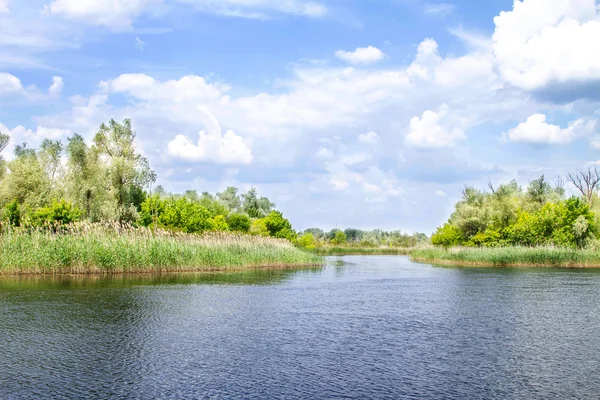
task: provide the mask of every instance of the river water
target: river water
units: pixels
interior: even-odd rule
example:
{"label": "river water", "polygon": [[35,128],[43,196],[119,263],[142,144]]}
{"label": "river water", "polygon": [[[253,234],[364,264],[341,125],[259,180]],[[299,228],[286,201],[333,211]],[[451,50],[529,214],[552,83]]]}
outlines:
{"label": "river water", "polygon": [[0,399],[273,399],[378,398],[494,399],[600,398],[600,271],[588,270],[439,268],[411,262],[406,257],[351,257],[329,258],[324,268],[299,271],[266,271],[230,274],[116,277],[0,278]]}

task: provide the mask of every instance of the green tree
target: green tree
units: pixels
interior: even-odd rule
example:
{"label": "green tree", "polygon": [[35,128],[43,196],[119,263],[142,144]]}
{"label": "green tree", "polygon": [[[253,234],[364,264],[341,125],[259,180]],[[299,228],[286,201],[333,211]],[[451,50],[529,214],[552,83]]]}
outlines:
{"label": "green tree", "polygon": [[289,235],[292,230],[292,226],[289,220],[283,217],[283,214],[279,211],[273,211],[264,219],[266,228],[270,236],[275,237],[280,237],[284,235]]}
{"label": "green tree", "polygon": [[460,229],[451,223],[447,223],[442,226],[438,228],[431,238],[432,244],[446,248],[459,245],[463,242],[463,237]]}
{"label": "green tree", "polygon": [[108,125],[102,124],[94,138],[94,149],[106,162],[106,176],[109,183],[109,189],[115,198],[117,207],[116,212],[119,220],[125,221],[135,217],[135,205],[131,195],[133,187],[144,188],[156,181],[156,176],[149,166],[148,161],[142,156],[136,152],[134,142],[136,135],[132,129],[131,120],[126,119],[121,123],[111,120]]}
{"label": "green tree", "polygon": [[332,244],[338,245],[342,245],[346,243],[347,242],[347,238],[345,234],[345,233],[340,230],[337,230],[333,239],[331,240]]}
{"label": "green tree", "polygon": [[238,188],[230,186],[226,188],[223,192],[217,193],[217,198],[223,202],[227,206],[230,211],[236,212],[241,209],[241,201],[238,194]]}
{"label": "green tree", "polygon": [[227,218],[227,222],[231,230],[245,233],[249,232],[250,228],[252,224],[252,220],[245,214],[239,213],[231,213]]}
{"label": "green tree", "polygon": [[312,233],[304,233],[298,240],[298,244],[302,247],[308,249],[315,249],[318,243],[317,239],[314,237]]}
{"label": "green tree", "polygon": [[10,140],[10,136],[1,132],[0,133],[0,183],[5,173],[6,167],[5,162],[1,153],[8,145]]}

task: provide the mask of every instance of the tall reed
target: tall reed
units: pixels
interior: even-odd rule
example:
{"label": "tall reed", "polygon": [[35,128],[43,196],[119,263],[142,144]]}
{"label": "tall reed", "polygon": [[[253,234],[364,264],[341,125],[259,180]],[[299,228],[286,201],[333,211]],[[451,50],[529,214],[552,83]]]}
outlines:
{"label": "tall reed", "polygon": [[411,258],[417,261],[470,266],[528,266],[551,267],[582,268],[600,268],[600,252],[593,248],[576,249],[572,248],[548,247],[528,247],[508,246],[510,247],[484,248],[459,247],[446,250],[435,247],[417,249],[411,252]]}
{"label": "tall reed", "polygon": [[322,262],[321,257],[298,249],[286,241],[272,238],[225,233],[209,233],[202,235],[190,235],[109,223],[97,224],[81,223],[58,228],[4,229],[0,236],[0,274],[17,274],[102,273],[171,272],[224,270],[266,267],[287,267],[317,265]]}

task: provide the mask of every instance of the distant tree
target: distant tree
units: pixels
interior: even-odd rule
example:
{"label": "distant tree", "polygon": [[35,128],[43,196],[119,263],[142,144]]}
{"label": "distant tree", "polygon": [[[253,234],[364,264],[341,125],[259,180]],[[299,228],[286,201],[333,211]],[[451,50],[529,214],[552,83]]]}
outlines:
{"label": "distant tree", "polygon": [[532,202],[542,205],[548,200],[550,193],[552,189],[550,184],[545,180],[545,176],[541,175],[538,179],[531,181],[528,187],[527,191],[527,195]]}
{"label": "distant tree", "polygon": [[339,230],[338,229],[335,233],[334,238],[331,240],[332,244],[338,245],[342,245],[346,243],[347,242],[347,238],[343,231]]}
{"label": "distant tree", "polygon": [[349,228],[344,230],[344,234],[346,235],[348,243],[349,242],[360,242],[363,236],[363,231],[362,231],[358,229]]}
{"label": "distant tree", "polygon": [[302,247],[308,249],[314,249],[318,243],[316,238],[310,233],[304,233],[298,240],[298,244]]}
{"label": "distant tree", "polygon": [[241,201],[238,194],[238,188],[231,186],[226,188],[223,192],[217,193],[217,198],[223,202],[231,211],[235,212],[241,209]]}
{"label": "distant tree", "polygon": [[275,204],[271,202],[268,198],[262,197],[259,198],[258,193],[256,188],[252,188],[247,192],[241,195],[243,200],[242,207],[243,211],[248,214],[252,218],[262,218],[268,215],[274,208]]}

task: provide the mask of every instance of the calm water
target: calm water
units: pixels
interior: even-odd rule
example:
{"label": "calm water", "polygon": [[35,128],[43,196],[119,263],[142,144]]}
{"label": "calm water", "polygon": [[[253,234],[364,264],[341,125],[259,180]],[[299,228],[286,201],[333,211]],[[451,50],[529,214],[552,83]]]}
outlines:
{"label": "calm water", "polygon": [[384,398],[562,399],[571,398],[600,398],[600,271],[435,268],[412,263],[404,257],[346,257],[329,259],[327,267],[318,270],[219,275],[193,275],[157,277],[0,279],[0,399],[42,399],[85,398],[125,399]]}

